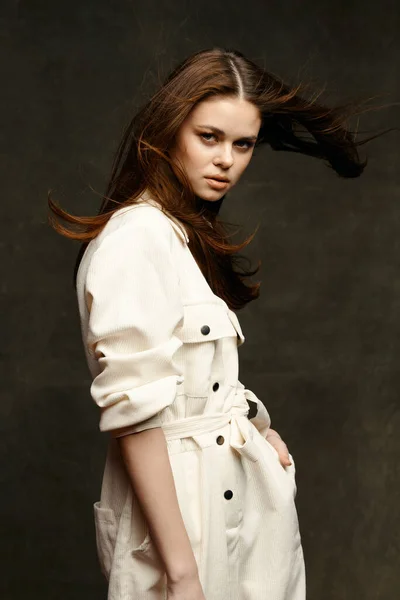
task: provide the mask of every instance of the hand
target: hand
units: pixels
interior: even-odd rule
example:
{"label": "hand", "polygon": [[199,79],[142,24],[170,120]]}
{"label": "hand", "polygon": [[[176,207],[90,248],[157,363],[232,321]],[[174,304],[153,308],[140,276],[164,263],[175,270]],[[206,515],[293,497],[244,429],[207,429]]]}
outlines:
{"label": "hand", "polygon": [[266,438],[271,445],[277,450],[282,466],[288,466],[292,464],[290,460],[287,446],[278,433],[278,432],[270,428],[269,428],[267,433]]}

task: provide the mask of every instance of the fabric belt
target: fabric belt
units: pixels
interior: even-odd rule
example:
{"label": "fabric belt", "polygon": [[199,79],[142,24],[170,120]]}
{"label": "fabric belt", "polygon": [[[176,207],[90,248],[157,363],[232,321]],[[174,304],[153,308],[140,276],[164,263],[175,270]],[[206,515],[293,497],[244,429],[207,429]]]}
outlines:
{"label": "fabric belt", "polygon": [[229,423],[231,424],[229,444],[241,454],[253,461],[257,461],[257,457],[252,440],[255,427],[247,417],[249,410],[249,406],[246,399],[251,396],[252,392],[248,390],[237,388],[234,395],[233,404],[229,411],[195,416],[177,420],[169,423],[164,423],[162,426],[166,439],[171,440],[189,437],[195,437],[202,434],[211,432],[225,426]]}

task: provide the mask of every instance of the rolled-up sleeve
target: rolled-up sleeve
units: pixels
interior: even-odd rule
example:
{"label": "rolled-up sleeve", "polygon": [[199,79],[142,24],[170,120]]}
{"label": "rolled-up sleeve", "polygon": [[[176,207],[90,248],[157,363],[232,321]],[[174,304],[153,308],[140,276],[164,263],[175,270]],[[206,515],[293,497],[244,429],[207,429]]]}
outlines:
{"label": "rolled-up sleeve", "polygon": [[248,389],[238,380],[238,388],[242,389],[244,393],[246,400],[255,404],[257,408],[257,411],[255,416],[249,419],[263,437],[267,437],[266,436],[271,424],[271,420],[269,412],[265,406],[252,390]]}
{"label": "rolled-up sleeve", "polygon": [[168,224],[157,219],[152,222],[129,222],[107,235],[92,257],[86,279],[86,290],[89,313],[87,340],[88,351],[96,359],[99,373],[93,379],[90,389],[91,396],[101,410],[99,427],[101,431],[109,431],[113,437],[150,428],[161,426],[160,411],[174,402],[178,384],[184,381],[183,373],[174,360],[174,356],[183,343],[175,333],[183,321],[183,307],[180,294],[177,268],[172,255],[171,243],[174,233]]}

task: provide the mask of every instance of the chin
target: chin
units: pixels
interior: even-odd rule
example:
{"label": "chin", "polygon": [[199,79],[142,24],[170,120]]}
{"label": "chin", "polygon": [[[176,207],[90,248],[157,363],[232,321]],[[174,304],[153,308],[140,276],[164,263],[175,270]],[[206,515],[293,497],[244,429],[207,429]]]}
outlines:
{"label": "chin", "polygon": [[203,192],[196,192],[196,195],[202,199],[202,200],[209,201],[217,201],[221,199],[226,192],[225,191],[213,190],[211,189],[206,192],[202,191]]}

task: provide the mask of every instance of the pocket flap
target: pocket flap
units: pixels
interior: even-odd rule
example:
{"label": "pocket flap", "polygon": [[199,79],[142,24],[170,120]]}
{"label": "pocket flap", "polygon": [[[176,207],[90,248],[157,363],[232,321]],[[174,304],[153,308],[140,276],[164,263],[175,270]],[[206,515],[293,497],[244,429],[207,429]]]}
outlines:
{"label": "pocket flap", "polygon": [[98,501],[93,504],[94,514],[95,520],[109,523],[112,527],[116,527],[116,520],[114,511],[108,507],[101,506],[100,501]]}
{"label": "pocket flap", "polygon": [[101,506],[100,500],[93,504],[94,512],[97,553],[101,570],[108,581],[112,566],[114,550],[116,544],[117,530],[118,529],[114,511],[110,508]]}
{"label": "pocket flap", "polygon": [[225,337],[233,337],[237,336],[238,332],[228,312],[227,307],[222,304],[210,301],[188,305],[184,305],[184,320],[180,335],[181,338],[184,343],[193,343],[210,341]]}

